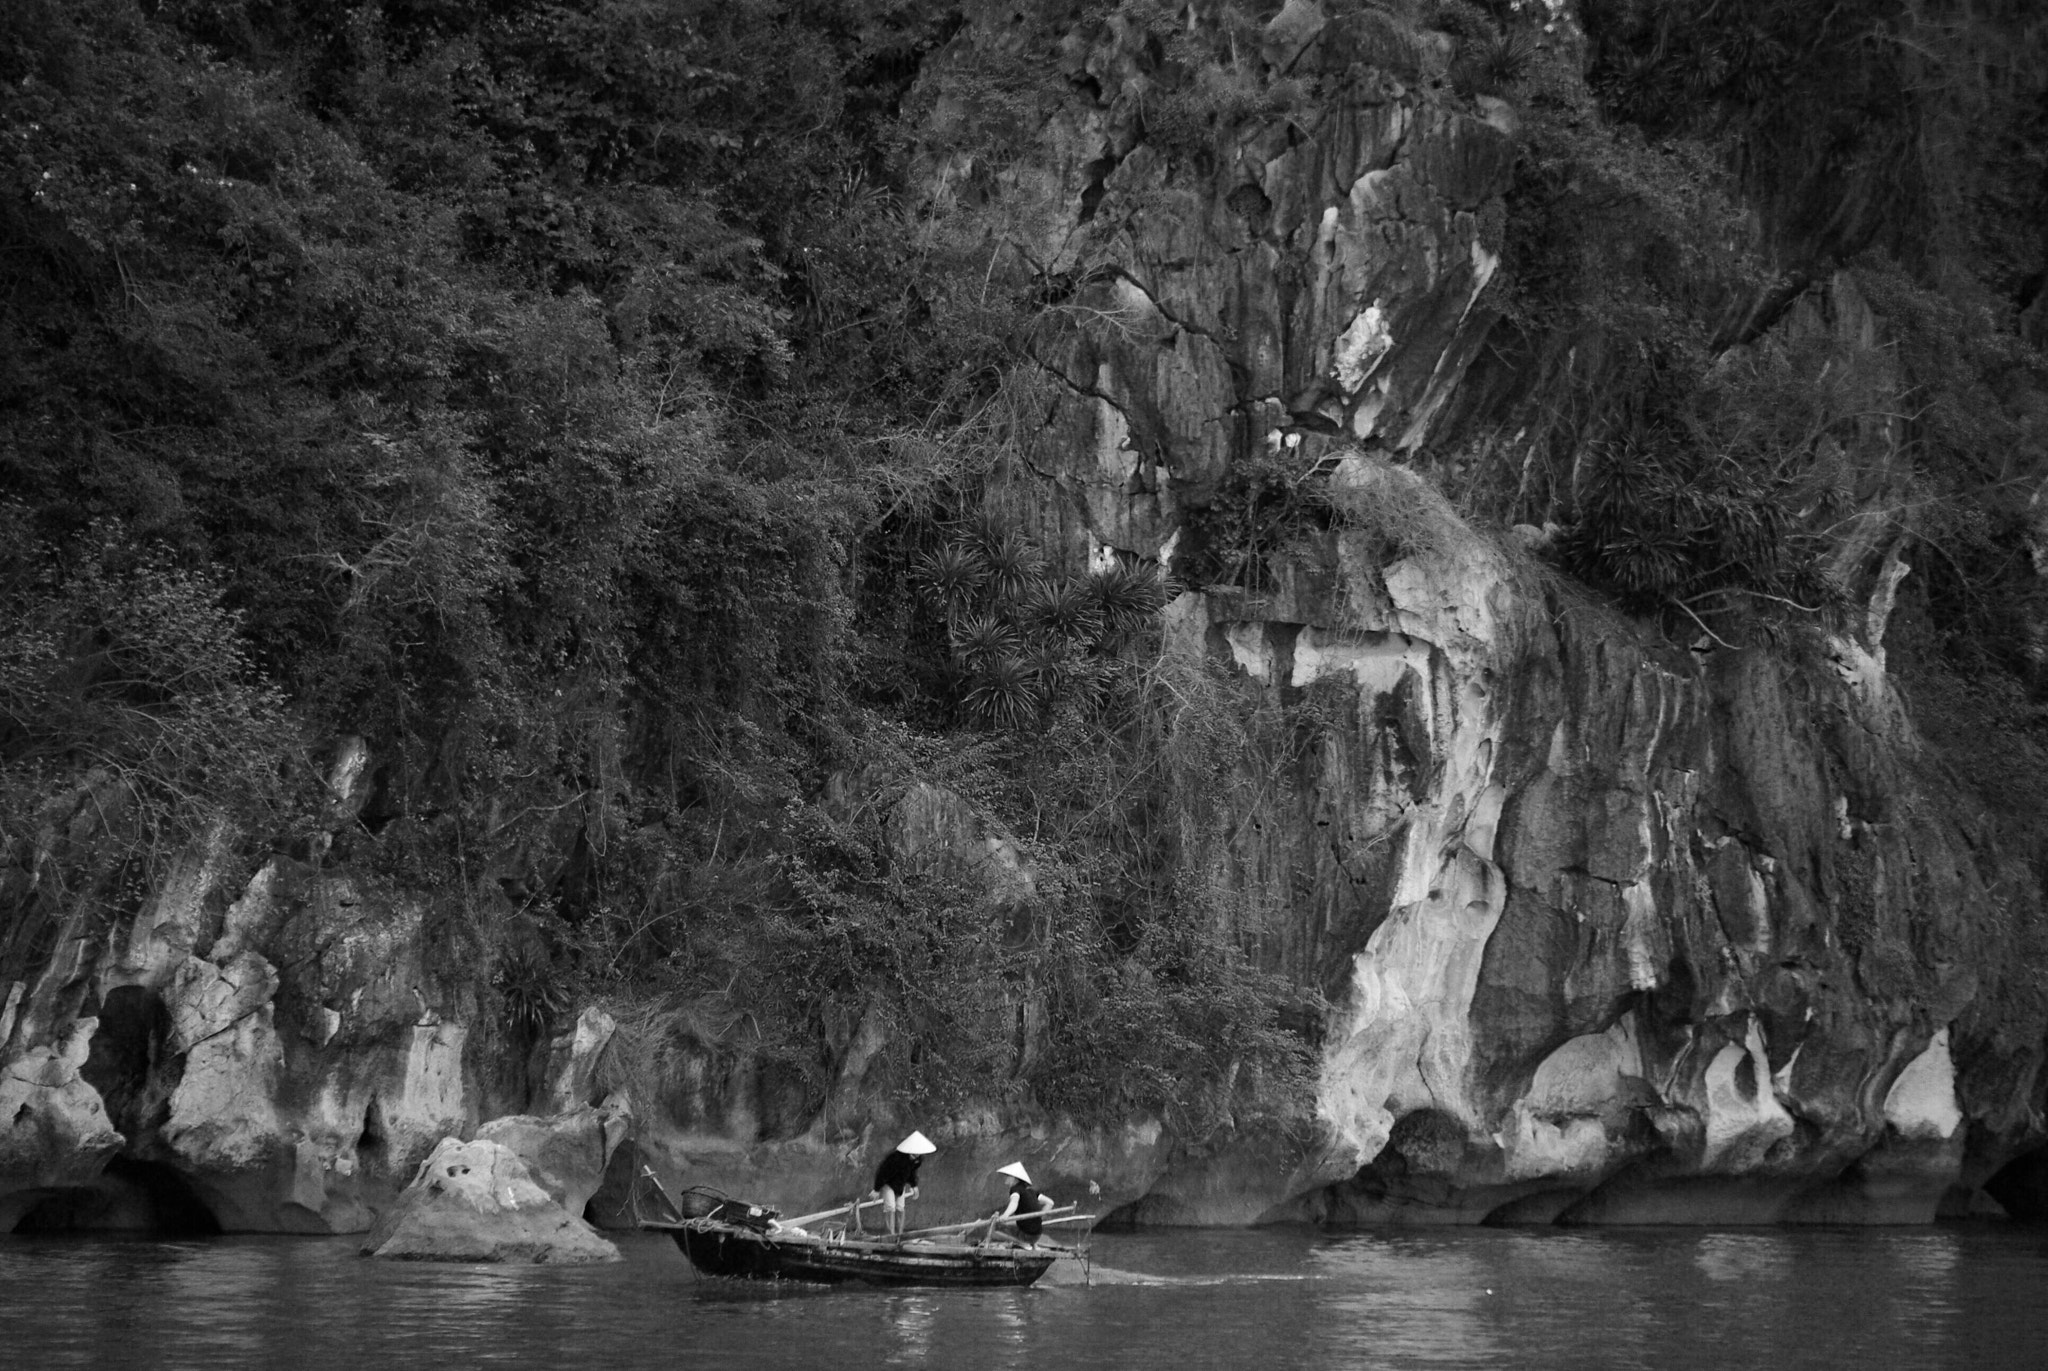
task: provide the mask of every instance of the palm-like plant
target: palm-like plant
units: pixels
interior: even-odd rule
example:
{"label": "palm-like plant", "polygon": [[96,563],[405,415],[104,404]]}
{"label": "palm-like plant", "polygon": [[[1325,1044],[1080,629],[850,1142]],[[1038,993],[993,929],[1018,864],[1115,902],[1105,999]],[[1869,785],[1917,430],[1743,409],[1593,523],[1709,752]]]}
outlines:
{"label": "palm-like plant", "polygon": [[989,591],[998,602],[1014,602],[1022,600],[1041,575],[1043,563],[1037,548],[1021,535],[1013,531],[1004,534],[989,545],[984,554],[988,575],[987,583]]}
{"label": "palm-like plant", "polygon": [[1014,654],[1019,646],[1015,629],[1001,619],[991,614],[969,613],[959,618],[952,626],[951,644],[956,657],[969,668],[978,670],[1001,658]]}
{"label": "palm-like plant", "polygon": [[918,561],[912,573],[915,583],[937,606],[942,614],[950,617],[971,603],[975,594],[987,580],[988,567],[978,551],[969,545],[948,542]]}
{"label": "palm-like plant", "polygon": [[1059,697],[1074,680],[1078,661],[1066,645],[1054,642],[1043,642],[1026,656],[1025,660],[1042,697],[1049,702]]}
{"label": "palm-like plant", "polygon": [[1052,642],[1065,645],[1077,645],[1091,642],[1100,635],[1103,625],[1103,615],[1087,585],[1072,579],[1063,578],[1057,582],[1037,582],[1025,597],[1024,608],[1025,621],[1035,633]]}
{"label": "palm-like plant", "polygon": [[1006,730],[1021,730],[1037,719],[1043,704],[1038,681],[1030,662],[1014,653],[990,659],[977,673],[963,700],[970,717],[985,725]]}
{"label": "palm-like plant", "polygon": [[1517,29],[1496,36],[1482,44],[1476,54],[1474,66],[1479,93],[1498,93],[1527,77],[1538,52],[1535,35],[1526,29]]}
{"label": "palm-like plant", "polygon": [[1156,567],[1149,564],[1126,564],[1121,562],[1090,574],[1088,589],[1101,615],[1106,632],[1113,635],[1124,635],[1136,630],[1160,610],[1166,602],[1164,583]]}

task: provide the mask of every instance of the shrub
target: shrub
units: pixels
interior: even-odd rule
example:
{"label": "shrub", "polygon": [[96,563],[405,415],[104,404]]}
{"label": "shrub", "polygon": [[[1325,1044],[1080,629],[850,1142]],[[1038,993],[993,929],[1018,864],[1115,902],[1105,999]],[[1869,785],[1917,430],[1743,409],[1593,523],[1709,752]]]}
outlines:
{"label": "shrub", "polygon": [[[283,834],[291,801],[303,798],[308,769],[282,695],[257,671],[240,615],[223,607],[219,588],[204,577],[178,568],[163,548],[136,542],[117,525],[102,523],[60,552],[36,540],[12,544],[0,596],[0,768],[1,828],[17,835],[31,830],[29,816],[49,797],[92,772],[113,777],[137,810],[136,838],[145,852],[169,854],[225,819],[237,832],[263,838]],[[8,522],[16,535],[26,534],[29,523],[16,505]]]}

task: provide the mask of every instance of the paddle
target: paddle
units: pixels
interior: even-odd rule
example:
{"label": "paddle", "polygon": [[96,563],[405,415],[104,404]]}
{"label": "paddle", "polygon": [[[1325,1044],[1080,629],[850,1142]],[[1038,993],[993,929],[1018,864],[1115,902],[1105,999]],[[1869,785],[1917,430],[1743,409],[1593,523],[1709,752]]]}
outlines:
{"label": "paddle", "polygon": [[879,1197],[853,1202],[830,1209],[788,1219],[778,1220],[782,1227],[800,1227],[812,1222],[845,1214],[850,1217],[865,1208],[882,1202]]}
{"label": "paddle", "polygon": [[[992,1221],[977,1219],[954,1224],[920,1229],[900,1235],[905,1238],[933,1236],[962,1232]],[[1078,1204],[1069,1204],[1042,1212],[1049,1215],[1067,1215],[1077,1208]],[[1033,1216],[1014,1214],[998,1221],[1013,1222],[1020,1218]],[[1090,1219],[1095,1216],[1073,1216]]]}
{"label": "paddle", "polygon": [[[1062,1217],[1043,1218],[1041,1222],[1046,1226],[1082,1222],[1094,1222],[1100,1215],[1069,1214]],[[1048,1242],[1028,1244],[1037,1250],[1072,1256],[1080,1254],[1078,1249],[1066,1247]],[[981,1240],[985,1243],[993,1240],[995,1223],[1006,1224],[1014,1223],[1019,1216],[1014,1215],[993,1221],[990,1232]],[[1015,1235],[1005,1234],[1006,1239],[1014,1243],[1020,1241]]]}

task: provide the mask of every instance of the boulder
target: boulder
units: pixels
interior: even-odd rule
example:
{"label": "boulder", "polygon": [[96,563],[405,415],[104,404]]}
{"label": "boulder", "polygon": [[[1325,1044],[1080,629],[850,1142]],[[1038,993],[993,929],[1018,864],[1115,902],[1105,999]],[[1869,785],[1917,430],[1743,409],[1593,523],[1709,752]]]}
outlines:
{"label": "boulder", "polygon": [[371,1229],[362,1249],[365,1255],[391,1259],[572,1264],[619,1261],[619,1250],[578,1217],[567,1212],[537,1181],[512,1149],[486,1139],[467,1143],[448,1137],[439,1144],[391,1210]]}
{"label": "boulder", "polygon": [[585,1106],[554,1116],[514,1115],[491,1120],[477,1130],[476,1141],[502,1144],[524,1163],[535,1182],[569,1213],[580,1216],[602,1183],[613,1152],[632,1130],[631,1106],[621,1097],[611,1096],[600,1107]]}

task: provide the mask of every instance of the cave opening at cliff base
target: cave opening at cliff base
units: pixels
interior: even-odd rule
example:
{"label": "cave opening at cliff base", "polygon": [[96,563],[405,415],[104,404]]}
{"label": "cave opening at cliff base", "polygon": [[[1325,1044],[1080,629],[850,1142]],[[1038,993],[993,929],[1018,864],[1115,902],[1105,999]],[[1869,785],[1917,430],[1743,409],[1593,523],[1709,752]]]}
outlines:
{"label": "cave opening at cliff base", "polygon": [[129,1232],[159,1237],[217,1236],[224,1230],[213,1212],[174,1168],[159,1162],[115,1156],[91,1185],[63,1189],[45,1198],[24,1213],[13,1230],[18,1235],[41,1235],[93,1231]]}

